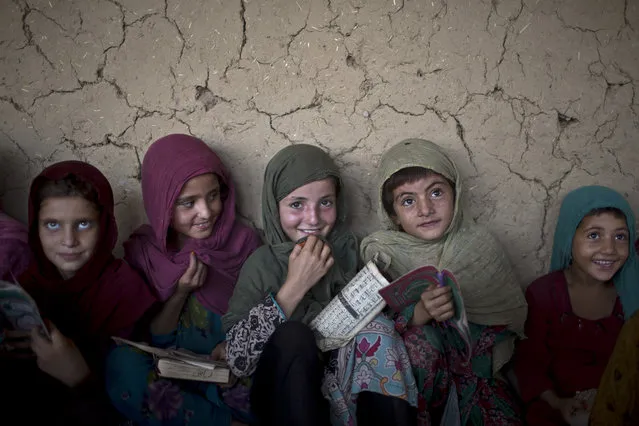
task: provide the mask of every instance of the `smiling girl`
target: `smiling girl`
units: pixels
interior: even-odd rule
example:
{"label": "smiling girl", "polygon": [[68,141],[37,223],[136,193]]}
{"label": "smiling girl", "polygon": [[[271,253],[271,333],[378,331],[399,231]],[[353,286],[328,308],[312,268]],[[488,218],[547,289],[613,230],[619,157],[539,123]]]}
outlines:
{"label": "smiling girl", "polygon": [[244,265],[226,315],[223,320],[229,340],[227,358],[232,370],[237,376],[254,376],[251,403],[259,425],[306,426],[326,426],[330,422],[335,425],[414,425],[416,420],[415,410],[416,392],[405,349],[390,320],[380,315],[369,324],[344,347],[328,353],[320,353],[314,335],[308,325],[354,276],[359,266],[357,240],[347,225],[346,196],[340,174],[334,162],[322,149],[311,145],[299,144],[281,149],[271,160],[266,168],[262,196],[262,216],[267,244],[256,251]]}
{"label": "smiling girl", "polygon": [[527,288],[526,297],[529,304],[529,314],[526,324],[526,339],[521,342],[517,351],[516,371],[523,399],[528,404],[527,419],[530,425],[556,425],[569,424],[579,418],[588,418],[594,395],[625,319],[631,317],[639,305],[639,267],[632,242],[636,238],[634,214],[624,197],[607,187],[589,186],[572,191],[563,200],[555,232],[551,265],[551,273],[536,280]]}
{"label": "smiling girl", "polygon": [[[225,313],[241,267],[246,259],[259,245],[259,239],[254,230],[236,220],[235,188],[230,175],[220,159],[206,143],[191,136],[175,134],[160,138],[149,147],[142,165],[142,190],[145,209],[150,223],[137,229],[125,244],[125,257],[145,278],[163,303],[162,309],[151,323],[151,345],[163,348],[172,347],[210,355],[213,360],[224,360],[226,349],[225,335],[221,325],[221,317]],[[123,345],[115,349],[109,357],[107,389],[116,407],[128,418],[142,425],[205,424],[213,426],[225,426],[248,412],[248,390],[240,384],[223,389],[217,385],[160,379],[155,372],[153,358]],[[240,402],[231,408],[225,401]]]}

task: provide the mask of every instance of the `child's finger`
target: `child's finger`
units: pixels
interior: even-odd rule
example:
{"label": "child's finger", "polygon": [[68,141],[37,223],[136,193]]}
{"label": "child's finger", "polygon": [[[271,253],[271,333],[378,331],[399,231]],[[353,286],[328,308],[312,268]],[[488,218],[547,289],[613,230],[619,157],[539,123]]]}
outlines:
{"label": "child's finger", "polygon": [[188,280],[192,280],[197,270],[197,259],[194,252],[191,252],[189,258],[189,265],[183,276],[184,279]]}
{"label": "child's finger", "polygon": [[327,244],[323,244],[323,247],[320,254],[320,259],[327,261],[332,252],[330,246]]}
{"label": "child's finger", "polygon": [[300,254],[303,248],[303,246],[299,244],[296,244],[291,252],[290,256],[289,257],[289,261],[291,261],[297,258]]}
{"label": "child's finger", "polygon": [[[31,348],[36,355],[40,356],[46,352],[51,345],[45,338],[41,336],[38,330],[35,328],[31,330],[31,340],[30,344]],[[53,339],[53,331],[51,334]]]}
{"label": "child's finger", "polygon": [[304,244],[303,251],[306,251],[312,253],[314,250],[317,243],[319,242],[318,238],[314,235],[309,235],[306,240],[306,243]]}
{"label": "child's finger", "polygon": [[325,269],[327,270],[331,268],[333,266],[334,262],[334,258],[335,257],[331,256],[326,260],[325,265]]}

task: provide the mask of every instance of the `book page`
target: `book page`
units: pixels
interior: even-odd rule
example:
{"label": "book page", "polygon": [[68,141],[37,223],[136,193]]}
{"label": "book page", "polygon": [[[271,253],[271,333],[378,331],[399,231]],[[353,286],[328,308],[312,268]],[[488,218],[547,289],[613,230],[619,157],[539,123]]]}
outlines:
{"label": "book page", "polygon": [[221,367],[215,368],[204,368],[191,365],[180,361],[169,359],[160,359],[157,363],[158,374],[162,377],[187,380],[201,381],[221,383],[228,383],[230,376],[230,370]]}
{"label": "book page", "polygon": [[333,349],[344,345],[381,311],[384,306],[384,302],[378,291],[389,284],[371,260],[365,266],[320,313],[310,324],[311,328],[316,332],[320,349],[324,351]]}
{"label": "book page", "polygon": [[195,353],[182,349],[164,349],[158,348],[139,342],[135,342],[125,339],[117,337],[111,337],[117,344],[125,344],[136,348],[160,358],[164,358],[176,360],[189,364],[196,367],[212,369],[217,368],[225,368],[227,367],[226,363],[218,361],[211,360],[208,355],[195,354]]}
{"label": "book page", "polygon": [[51,340],[49,332],[42,318],[36,303],[26,291],[18,285],[4,281],[0,281],[0,312],[15,330],[25,331],[29,331],[34,328],[38,328],[45,337]]}

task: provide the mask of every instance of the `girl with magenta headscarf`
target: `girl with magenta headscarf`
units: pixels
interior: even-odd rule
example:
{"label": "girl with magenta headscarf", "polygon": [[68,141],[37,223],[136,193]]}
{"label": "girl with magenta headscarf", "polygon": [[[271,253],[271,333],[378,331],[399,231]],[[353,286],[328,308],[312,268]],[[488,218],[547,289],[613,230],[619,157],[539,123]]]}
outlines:
{"label": "girl with magenta headscarf", "polygon": [[[151,344],[157,347],[186,349],[199,354],[209,354],[213,360],[224,360],[226,355],[225,334],[222,329],[221,316],[226,313],[238,274],[245,260],[261,244],[255,231],[236,220],[235,188],[227,169],[219,158],[202,140],[186,135],[175,134],[164,137],[152,144],[145,156],[142,166],[142,193],[149,224],[139,227],[124,245],[126,260],[143,275],[163,303],[163,307],[151,323]],[[108,361],[107,391],[118,410],[136,424],[151,425],[196,424],[229,425],[235,420],[244,420],[248,412],[248,389],[242,382],[223,388],[213,383],[177,381],[160,378],[155,371],[153,357],[125,346],[120,346],[113,350]]]}
{"label": "girl with magenta headscarf", "polygon": [[31,259],[31,253],[28,244],[28,235],[27,228],[20,222],[12,218],[2,211],[0,205],[0,279],[12,282],[26,269]]}

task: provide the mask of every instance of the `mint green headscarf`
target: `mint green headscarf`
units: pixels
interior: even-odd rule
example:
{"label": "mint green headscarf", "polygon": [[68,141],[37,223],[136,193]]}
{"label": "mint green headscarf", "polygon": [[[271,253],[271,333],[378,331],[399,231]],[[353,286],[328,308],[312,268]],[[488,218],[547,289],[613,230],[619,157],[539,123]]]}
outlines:
{"label": "mint green headscarf", "polygon": [[629,204],[621,194],[609,188],[601,186],[585,186],[572,191],[564,199],[561,206],[554,237],[550,272],[567,269],[572,259],[572,243],[575,232],[584,217],[594,209],[605,208],[616,208],[624,213],[629,231],[629,255],[627,260],[613,278],[614,283],[623,306],[625,319],[628,319],[639,307],[639,262],[634,245],[636,238],[635,216]]}
{"label": "mint green headscarf", "polygon": [[289,319],[298,320],[309,323],[351,279],[357,271],[359,257],[357,240],[346,224],[347,210],[343,186],[338,168],[328,154],[318,147],[304,144],[297,144],[282,149],[271,159],[265,171],[262,195],[262,218],[267,245],[258,248],[246,261],[240,273],[227,313],[223,318],[223,328],[227,331],[270,293],[275,294],[280,289],[287,277],[289,257],[295,243],[288,238],[281,226],[279,215],[279,202],[296,189],[309,183],[331,177],[336,180],[338,190],[337,199],[337,218],[336,223],[327,240],[331,247],[335,263],[329,271],[304,297]]}

